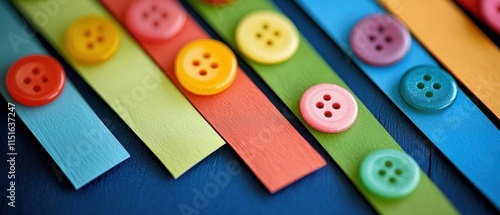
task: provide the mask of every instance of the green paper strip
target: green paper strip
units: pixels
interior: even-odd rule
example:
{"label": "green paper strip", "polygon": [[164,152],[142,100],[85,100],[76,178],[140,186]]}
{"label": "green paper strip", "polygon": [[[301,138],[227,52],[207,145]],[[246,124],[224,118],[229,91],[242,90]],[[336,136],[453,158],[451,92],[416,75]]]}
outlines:
{"label": "green paper strip", "polygon": [[[223,140],[172,83],[168,79],[157,66],[141,48],[97,1],[77,0],[53,0],[45,1],[23,0],[13,1],[27,19],[34,25],[51,44],[73,67],[88,83],[114,110],[143,141],[168,169],[175,179],[224,144]],[[122,39],[121,46],[115,56],[103,63],[96,66],[83,66],[73,61],[66,51],[63,45],[63,37],[67,28],[73,21],[88,15],[97,15],[105,17],[111,20],[119,31]]]}
{"label": "green paper strip", "polygon": [[[315,137],[337,163],[359,190],[378,212],[385,214],[457,214],[456,209],[432,182],[421,170],[421,179],[415,191],[408,196],[397,200],[389,200],[378,197],[366,190],[359,177],[359,165],[364,157],[377,149],[390,148],[403,151],[400,147],[361,102],[356,97],[359,107],[359,111],[356,123],[346,131],[338,134],[326,134],[312,129],[303,119],[300,113],[299,102],[302,95],[308,88],[317,84],[324,83],[336,84],[348,89],[345,83],[341,80],[312,47],[305,38],[301,37],[299,49],[293,57],[284,63],[273,65],[265,65],[256,63],[244,57],[246,61],[296,115]],[[196,0],[187,0],[190,4],[215,30],[226,42],[230,46],[238,52],[235,40],[235,32],[240,20],[248,14],[256,11],[267,10],[280,12],[271,2],[264,0],[239,0],[225,6],[212,6]]]}

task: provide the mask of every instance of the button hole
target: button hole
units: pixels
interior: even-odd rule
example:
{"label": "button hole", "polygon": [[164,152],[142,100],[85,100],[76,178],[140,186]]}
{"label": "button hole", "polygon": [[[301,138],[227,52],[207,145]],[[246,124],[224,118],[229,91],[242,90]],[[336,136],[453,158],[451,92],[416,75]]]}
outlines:
{"label": "button hole", "polygon": [[262,34],[258,33],[256,35],[257,38],[261,38],[262,36]]}
{"label": "button hole", "polygon": [[40,74],[40,69],[36,67],[34,68],[33,68],[32,72],[35,76],[36,75]]}
{"label": "button hole", "polygon": [[384,27],[383,26],[379,26],[377,29],[379,33],[383,33],[384,31]]}
{"label": "button hole", "polygon": [[265,31],[266,30],[268,29],[268,25],[267,24],[263,24],[262,27]]}
{"label": "button hole", "polygon": [[392,176],[390,179],[389,177],[389,182],[392,184],[394,184],[398,181],[394,178]]}
{"label": "button hole", "polygon": [[397,175],[402,175],[403,171],[400,169],[396,169],[395,172]]}
{"label": "button hole", "polygon": [[323,97],[323,98],[325,101],[329,101],[331,98],[331,96],[327,94],[326,93]]}
{"label": "button hole", "polygon": [[374,40],[375,42],[376,37],[372,35],[371,34],[368,38],[369,40],[373,42]]}
{"label": "button hole", "polygon": [[434,94],[430,91],[426,91],[425,94],[426,97],[432,97],[433,95]]}
{"label": "button hole", "polygon": [[104,40],[102,36],[100,36],[97,38],[97,42],[102,43]]}
{"label": "button hole", "polygon": [[434,83],[433,86],[434,89],[439,90],[441,88],[441,84],[439,83]]}
{"label": "button hole", "polygon": [[425,88],[425,84],[421,82],[418,82],[417,84],[417,88],[422,89],[424,89]]}
{"label": "button hole", "polygon": [[207,71],[205,70],[200,70],[199,73],[199,75],[203,76],[207,75]]}
{"label": "button hole", "polygon": [[272,46],[273,42],[270,40],[268,40],[267,43],[268,46]]}
{"label": "button hole", "polygon": [[336,110],[337,110],[341,108],[341,105],[338,103],[333,103],[332,107]]}
{"label": "button hole", "polygon": [[200,64],[201,63],[197,60],[196,60],[192,62],[193,66],[199,66]]}
{"label": "button hole", "polygon": [[214,63],[211,64],[211,68],[216,69],[218,68],[218,64],[214,62]]}
{"label": "button hole", "polygon": [[378,45],[375,47],[376,51],[380,51],[379,52],[383,50],[383,49],[382,45]]}
{"label": "button hole", "polygon": [[387,161],[383,164],[387,167],[391,167],[392,166],[392,162],[391,161]]}
{"label": "button hole", "polygon": [[280,36],[280,32],[279,31],[275,31],[274,34],[277,38],[278,37]]}
{"label": "button hole", "polygon": [[152,11],[156,11],[157,7],[156,5],[152,5],[151,9]]}
{"label": "button hole", "polygon": [[203,58],[208,59],[210,58],[210,54],[208,53],[204,53],[203,56]]}
{"label": "button hole", "polygon": [[143,13],[143,18],[146,19],[147,19],[149,15],[147,14],[149,13]]}
{"label": "button hole", "polygon": [[316,105],[316,107],[320,109],[324,108],[324,104],[321,102],[317,102]]}
{"label": "button hole", "polygon": [[385,176],[386,172],[383,170],[381,170],[377,173],[381,176]]}
{"label": "button hole", "polygon": [[324,116],[328,118],[332,117],[332,113],[329,111],[325,111],[324,114]]}
{"label": "button hole", "polygon": [[88,43],[87,46],[88,49],[92,49],[93,48],[93,44],[92,43]]}
{"label": "button hole", "polygon": [[167,18],[167,13],[165,12],[162,13],[162,18],[165,18],[163,19]]}
{"label": "button hole", "polygon": [[429,81],[433,78],[429,75],[427,74],[426,73],[423,77],[424,80]]}
{"label": "button hole", "polygon": [[157,28],[159,26],[159,22],[158,21],[154,21],[153,24],[154,28]]}
{"label": "button hole", "polygon": [[33,89],[35,92],[39,92],[41,89],[42,88],[38,85],[35,85],[33,88]]}
{"label": "button hole", "polygon": [[91,32],[87,30],[87,31],[84,32],[84,36],[86,37],[90,37],[91,36]]}
{"label": "button hole", "polygon": [[500,13],[500,5],[498,5],[497,8],[497,12]]}
{"label": "button hole", "polygon": [[42,77],[42,82],[45,83],[49,82],[48,81],[48,78],[45,76]]}
{"label": "button hole", "polygon": [[31,83],[31,79],[29,78],[25,78],[24,81],[25,84],[30,84]]}
{"label": "button hole", "polygon": [[389,37],[389,36],[385,38],[385,42],[389,44],[390,43],[392,42],[392,37]]}
{"label": "button hole", "polygon": [[101,25],[102,26],[98,26],[98,31],[102,31],[101,32],[105,30],[105,27]]}

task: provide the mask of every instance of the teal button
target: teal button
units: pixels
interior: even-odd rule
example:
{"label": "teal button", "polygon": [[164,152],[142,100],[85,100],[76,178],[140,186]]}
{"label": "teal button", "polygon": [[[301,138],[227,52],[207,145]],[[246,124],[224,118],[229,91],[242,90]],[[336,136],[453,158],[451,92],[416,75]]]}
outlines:
{"label": "teal button", "polygon": [[411,69],[405,73],[400,82],[399,89],[400,94],[403,100],[412,108],[419,111],[430,112],[440,110],[450,106],[456,98],[457,94],[457,85],[452,76],[442,69],[434,66],[419,66]]}
{"label": "teal button", "polygon": [[373,152],[366,157],[364,159],[361,164],[360,171],[360,178],[365,187],[371,192],[379,196],[393,199],[402,197],[408,195],[417,187],[420,177],[420,173],[419,168],[415,161],[409,156],[403,152],[391,149],[384,149]]}

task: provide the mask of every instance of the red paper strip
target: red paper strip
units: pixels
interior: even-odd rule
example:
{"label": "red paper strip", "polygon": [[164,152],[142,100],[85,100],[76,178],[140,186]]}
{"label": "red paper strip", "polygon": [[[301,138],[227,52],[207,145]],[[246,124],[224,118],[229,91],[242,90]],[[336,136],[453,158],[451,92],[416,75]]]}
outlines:
{"label": "red paper strip", "polygon": [[[266,97],[239,68],[235,80],[229,88],[218,94],[210,96],[200,96],[190,93],[180,85],[175,75],[174,68],[175,59],[178,52],[182,47],[193,40],[210,38],[208,34],[199,26],[193,18],[188,15],[185,25],[173,38],[159,42],[145,42],[138,40],[140,44],[205,118],[234,149],[269,191],[273,193],[326,165],[324,159],[312,148],[280,113]],[[125,12],[131,0],[100,0],[121,23],[125,23]]]}

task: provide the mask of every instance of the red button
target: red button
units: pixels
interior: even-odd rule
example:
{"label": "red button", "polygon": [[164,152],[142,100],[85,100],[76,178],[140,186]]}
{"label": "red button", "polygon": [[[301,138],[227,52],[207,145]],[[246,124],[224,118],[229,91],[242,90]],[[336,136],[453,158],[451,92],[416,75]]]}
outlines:
{"label": "red button", "polygon": [[7,74],[6,81],[6,85],[9,92],[13,99],[26,106],[41,106],[49,103],[55,100],[62,92],[65,84],[66,78],[63,67],[59,63],[58,61],[51,57],[43,55],[30,55],[22,58],[14,63],[10,68]]}
{"label": "red button", "polygon": [[168,39],[177,34],[177,32],[181,30],[186,20],[186,12],[182,9],[180,5],[172,1],[142,0],[134,0],[128,7],[126,14],[125,21],[128,28],[133,34],[138,36],[140,40],[151,41],[160,41]]}

